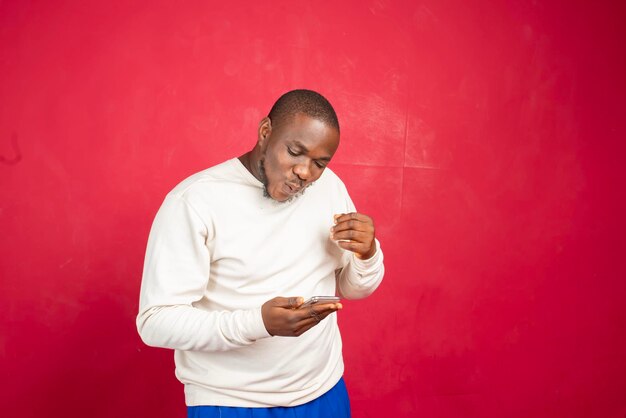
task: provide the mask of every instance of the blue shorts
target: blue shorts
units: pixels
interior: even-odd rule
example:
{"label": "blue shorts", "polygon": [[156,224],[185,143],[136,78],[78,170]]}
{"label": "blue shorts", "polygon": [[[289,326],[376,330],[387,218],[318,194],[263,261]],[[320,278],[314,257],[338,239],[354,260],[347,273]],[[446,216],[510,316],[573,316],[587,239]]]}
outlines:
{"label": "blue shorts", "polygon": [[292,407],[253,407],[249,408],[243,407],[207,406],[192,406],[187,408],[189,418],[280,418],[284,417],[295,418],[350,418],[350,407],[348,395],[343,377],[337,384],[327,392],[318,398],[314,400],[304,404]]}

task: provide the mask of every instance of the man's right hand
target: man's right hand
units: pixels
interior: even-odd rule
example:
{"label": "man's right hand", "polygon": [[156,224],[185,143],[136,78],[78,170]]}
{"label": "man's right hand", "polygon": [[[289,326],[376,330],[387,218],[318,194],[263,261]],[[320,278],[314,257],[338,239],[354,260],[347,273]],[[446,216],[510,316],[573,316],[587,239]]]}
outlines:
{"label": "man's right hand", "polygon": [[318,324],[330,314],[343,308],[341,303],[322,304],[318,304],[305,307],[301,307],[304,301],[303,297],[277,297],[268,301],[262,305],[262,316],[265,327],[271,336],[299,336]]}

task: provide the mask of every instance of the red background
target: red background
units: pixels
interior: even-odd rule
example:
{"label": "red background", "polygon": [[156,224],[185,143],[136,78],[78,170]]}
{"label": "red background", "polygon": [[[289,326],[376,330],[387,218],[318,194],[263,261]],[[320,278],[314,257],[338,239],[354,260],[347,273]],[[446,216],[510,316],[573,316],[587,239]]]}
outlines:
{"label": "red background", "polygon": [[344,178],[359,209],[375,218],[389,271],[381,288],[366,301],[348,302],[340,317],[354,417],[622,417],[626,416],[626,269],[624,263],[626,66],[624,41],[626,13],[622,2],[548,1],[292,1],[258,2],[80,1],[0,1],[0,255],[0,326],[1,414],[6,417],[172,417],[185,415],[182,386],[174,378],[172,352],[143,346],[134,325],[145,245],[151,221],[165,194],[185,176],[248,150],[255,141],[257,124],[280,94],[298,86],[319,90],[334,103],[342,125],[342,146],[330,166]]}

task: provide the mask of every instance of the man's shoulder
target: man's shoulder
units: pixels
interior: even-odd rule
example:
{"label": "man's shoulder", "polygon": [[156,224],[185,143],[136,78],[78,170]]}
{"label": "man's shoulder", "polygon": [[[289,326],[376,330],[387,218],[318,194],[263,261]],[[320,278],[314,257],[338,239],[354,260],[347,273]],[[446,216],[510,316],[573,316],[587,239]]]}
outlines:
{"label": "man's shoulder", "polygon": [[172,189],[169,195],[183,195],[192,194],[197,191],[209,188],[213,185],[222,184],[225,182],[236,182],[241,181],[242,177],[240,171],[237,166],[237,159],[233,158],[213,166],[189,176]]}
{"label": "man's shoulder", "polygon": [[338,188],[344,190],[346,189],[345,185],[341,179],[332,169],[327,167],[324,172],[320,178],[317,182],[325,184],[330,187]]}

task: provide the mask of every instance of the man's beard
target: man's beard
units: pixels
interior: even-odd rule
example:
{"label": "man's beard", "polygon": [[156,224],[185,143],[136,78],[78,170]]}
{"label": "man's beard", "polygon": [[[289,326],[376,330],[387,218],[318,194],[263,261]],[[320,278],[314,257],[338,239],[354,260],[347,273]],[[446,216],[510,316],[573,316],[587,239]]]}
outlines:
{"label": "man's beard", "polygon": [[[271,196],[267,188],[269,183],[266,173],[264,165],[264,158],[259,159],[259,168],[258,172],[259,172],[260,179],[263,185],[263,191],[264,197],[269,198],[275,200]],[[297,193],[291,196],[287,199],[283,201],[276,201],[280,203],[285,203],[290,202],[294,199],[299,197],[304,194],[306,189],[314,183],[310,183],[304,187]]]}

